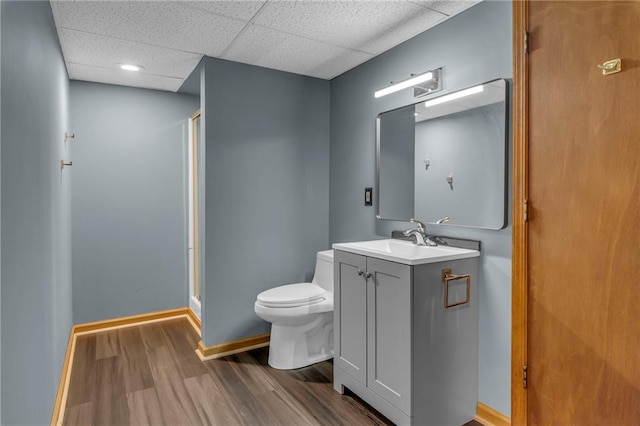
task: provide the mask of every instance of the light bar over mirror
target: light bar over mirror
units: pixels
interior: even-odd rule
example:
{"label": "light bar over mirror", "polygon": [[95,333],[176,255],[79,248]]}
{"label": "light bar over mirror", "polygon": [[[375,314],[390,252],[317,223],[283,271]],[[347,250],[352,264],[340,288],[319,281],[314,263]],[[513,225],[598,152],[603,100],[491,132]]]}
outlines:
{"label": "light bar over mirror", "polygon": [[409,88],[414,88],[414,97],[417,97],[436,92],[442,89],[442,67],[434,70],[428,71],[418,75],[412,74],[408,79],[395,83],[391,82],[392,85],[374,92],[374,97],[377,98],[381,97]]}

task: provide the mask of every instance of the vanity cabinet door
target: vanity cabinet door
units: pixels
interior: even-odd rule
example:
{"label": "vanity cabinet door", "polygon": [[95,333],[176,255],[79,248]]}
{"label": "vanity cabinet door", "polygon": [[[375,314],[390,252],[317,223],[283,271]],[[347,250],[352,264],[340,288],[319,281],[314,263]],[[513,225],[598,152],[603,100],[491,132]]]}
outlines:
{"label": "vanity cabinet door", "polygon": [[334,331],[335,338],[334,347],[334,364],[365,385],[367,378],[366,371],[367,347],[366,343],[367,333],[367,296],[366,273],[366,257],[339,251],[334,252],[334,324],[340,324]]}
{"label": "vanity cabinet door", "polygon": [[371,274],[367,281],[368,295],[368,371],[367,386],[372,390],[406,414],[411,417],[411,361],[412,345],[411,340],[412,320],[412,270],[410,266],[373,258],[367,258],[367,271]]}

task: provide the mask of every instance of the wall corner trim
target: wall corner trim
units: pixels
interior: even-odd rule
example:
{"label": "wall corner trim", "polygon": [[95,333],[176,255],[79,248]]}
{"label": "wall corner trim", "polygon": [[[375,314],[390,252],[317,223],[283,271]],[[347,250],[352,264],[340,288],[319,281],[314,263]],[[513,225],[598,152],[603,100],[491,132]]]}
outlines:
{"label": "wall corner trim", "polygon": [[65,414],[66,402],[71,375],[77,337],[80,336],[146,324],[160,322],[182,318],[186,318],[199,336],[201,335],[201,321],[189,307],[180,308],[137,315],[89,323],[74,325],[71,330],[68,344],[52,414],[50,426],[62,426]]}
{"label": "wall corner trim", "polygon": [[270,333],[267,333],[218,344],[212,346],[206,347],[202,341],[199,342],[196,352],[201,361],[207,361],[242,352],[245,352],[250,350],[268,346],[270,341]]}
{"label": "wall corner trim", "polygon": [[481,402],[477,402],[477,413],[474,420],[486,426],[511,426],[511,419],[500,412],[491,407],[486,405]]}
{"label": "wall corner trim", "polygon": [[191,308],[186,308],[187,312],[187,318],[194,329],[198,335],[199,336],[201,337],[201,320],[195,313]]}

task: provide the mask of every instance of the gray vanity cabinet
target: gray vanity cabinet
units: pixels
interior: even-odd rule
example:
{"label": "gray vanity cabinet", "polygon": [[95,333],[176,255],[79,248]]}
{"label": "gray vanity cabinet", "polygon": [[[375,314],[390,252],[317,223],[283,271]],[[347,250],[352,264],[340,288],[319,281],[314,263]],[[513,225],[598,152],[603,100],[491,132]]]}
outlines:
{"label": "gray vanity cabinet", "polygon": [[[336,251],[334,253],[334,323],[336,319],[342,326],[338,329],[334,328],[334,364],[341,367],[346,372],[362,383],[366,383],[367,355],[367,289],[364,272],[367,270],[366,257],[349,253]],[[343,285],[335,286],[339,282]]]}
{"label": "gray vanity cabinet", "polygon": [[334,255],[335,272],[334,289],[335,294],[334,315],[339,328],[334,328],[336,340],[334,346],[334,363],[362,384],[401,410],[409,413],[411,406],[410,391],[411,343],[411,270],[409,266],[383,260],[340,251],[336,251]]}
{"label": "gray vanity cabinet", "polygon": [[336,296],[334,306],[334,315],[339,328],[334,328],[336,340],[334,347],[334,363],[367,387],[404,412],[410,412],[411,320],[411,288],[411,267],[396,263],[344,252],[336,251],[334,257],[336,276],[334,281]]}
{"label": "gray vanity cabinet", "polygon": [[[334,388],[343,394],[345,386],[397,424],[428,425],[461,425],[474,418],[478,398],[478,296],[477,287],[478,257],[415,265],[408,265],[336,249],[334,253]],[[448,300],[442,273],[449,268],[455,274],[471,275],[468,294],[466,280],[451,281],[448,286]],[[468,303],[460,303],[468,296]],[[445,308],[445,299],[450,306]]]}
{"label": "gray vanity cabinet", "polygon": [[367,322],[367,387],[404,412],[409,413],[411,408],[410,391],[411,387],[411,268],[412,267],[367,256],[367,270],[371,275],[367,280]]}

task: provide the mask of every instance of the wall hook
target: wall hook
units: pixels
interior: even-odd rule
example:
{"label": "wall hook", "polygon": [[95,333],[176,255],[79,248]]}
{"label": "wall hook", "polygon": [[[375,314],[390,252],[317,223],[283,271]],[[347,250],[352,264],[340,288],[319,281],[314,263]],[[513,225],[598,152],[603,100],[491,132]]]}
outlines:
{"label": "wall hook", "polygon": [[453,190],[453,176],[451,172],[445,179],[446,179],[446,181],[449,185],[451,190]]}
{"label": "wall hook", "polygon": [[65,161],[63,160],[60,161],[60,167],[62,171],[65,167],[66,166],[72,166],[72,161],[71,161],[67,163],[63,162]]}

